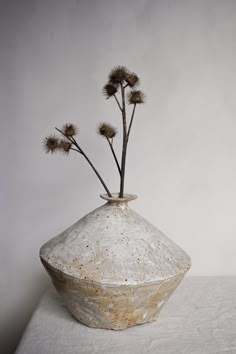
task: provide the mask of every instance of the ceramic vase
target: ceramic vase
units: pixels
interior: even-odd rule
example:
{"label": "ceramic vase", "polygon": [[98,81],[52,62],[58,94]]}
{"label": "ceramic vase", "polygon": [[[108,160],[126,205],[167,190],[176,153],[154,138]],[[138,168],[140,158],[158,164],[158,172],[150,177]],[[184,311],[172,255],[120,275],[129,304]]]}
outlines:
{"label": "ceramic vase", "polygon": [[160,231],[128,206],[128,202],[136,198],[136,196],[127,194],[124,198],[119,198],[115,193],[112,198],[101,194],[106,203],[85,216],[66,230],[43,245],[40,251],[40,257],[43,264],[50,276],[56,289],[61,295],[67,308],[77,320],[90,327],[120,330],[136,325],[156,320],[162,307],[181,281],[191,265],[190,257],[178,246]]}

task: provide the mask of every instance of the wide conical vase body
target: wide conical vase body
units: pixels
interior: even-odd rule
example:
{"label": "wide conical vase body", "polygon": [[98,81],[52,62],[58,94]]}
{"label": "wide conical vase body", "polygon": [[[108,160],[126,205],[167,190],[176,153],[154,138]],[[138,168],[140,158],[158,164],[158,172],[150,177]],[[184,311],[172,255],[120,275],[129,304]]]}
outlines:
{"label": "wide conical vase body", "polygon": [[178,246],[155,227],[128,206],[128,202],[135,197],[131,195],[126,195],[125,198],[111,198],[103,196],[108,202],[85,216],[62,233],[43,245],[40,251],[40,256],[43,264],[50,275],[57,290],[62,296],[67,307],[77,320],[91,327],[114,329],[120,330],[138,324],[154,321],[157,317],[162,307],[180,282],[190,267],[191,263],[189,256]]}

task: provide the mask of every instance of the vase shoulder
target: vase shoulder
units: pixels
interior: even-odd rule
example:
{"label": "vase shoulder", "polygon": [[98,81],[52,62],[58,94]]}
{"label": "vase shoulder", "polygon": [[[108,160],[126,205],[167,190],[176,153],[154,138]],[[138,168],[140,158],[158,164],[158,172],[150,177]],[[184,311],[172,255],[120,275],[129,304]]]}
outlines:
{"label": "vase shoulder", "polygon": [[121,204],[106,203],[85,216],[69,228],[48,242],[41,248],[40,253],[41,259],[50,266],[71,276],[77,278],[106,284],[127,285],[139,284],[162,281],[186,272],[190,268],[191,262],[187,254],[178,246],[155,227],[137,213],[128,207]]}

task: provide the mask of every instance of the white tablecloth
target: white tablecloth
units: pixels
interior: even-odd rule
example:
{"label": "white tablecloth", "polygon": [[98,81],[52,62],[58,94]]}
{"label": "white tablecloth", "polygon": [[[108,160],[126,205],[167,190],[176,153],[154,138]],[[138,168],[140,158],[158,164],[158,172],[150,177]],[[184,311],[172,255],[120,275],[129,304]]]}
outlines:
{"label": "white tablecloth", "polygon": [[68,313],[55,291],[52,287],[46,292],[34,313],[16,352],[18,354],[90,354],[94,353],[101,354],[211,354],[236,354],[236,277],[186,277],[163,308],[157,321],[152,323],[137,326],[121,331],[106,330],[89,328],[78,322]]}

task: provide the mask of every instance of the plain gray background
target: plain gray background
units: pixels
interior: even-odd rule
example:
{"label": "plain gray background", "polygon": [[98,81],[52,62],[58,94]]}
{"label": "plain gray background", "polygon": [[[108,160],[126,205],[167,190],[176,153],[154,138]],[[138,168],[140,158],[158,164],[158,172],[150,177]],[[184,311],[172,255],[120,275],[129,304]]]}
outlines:
{"label": "plain gray background", "polygon": [[[0,303],[1,309],[0,316],[1,348],[8,354],[14,348],[35,305],[49,280],[39,261],[38,250],[44,242],[102,203],[99,197],[103,190],[90,168],[79,156],[46,156],[42,150],[42,139],[65,122],[76,122],[80,127],[80,142],[103,175],[112,191],[118,191],[118,175],[106,142],[95,133],[99,121],[109,121],[120,129],[121,120],[116,105],[112,100],[106,101],[100,92],[112,66],[121,64],[138,73],[142,82],[141,87],[147,96],[147,103],[137,110],[128,152],[126,192],[139,194],[139,199],[130,205],[191,254],[193,264],[190,275],[236,275],[236,244],[236,69],[236,0],[181,0],[177,1],[137,0],[89,0],[85,1],[67,0],[8,0],[0,2],[0,48],[1,186]],[[121,130],[115,148],[120,149]]]}

